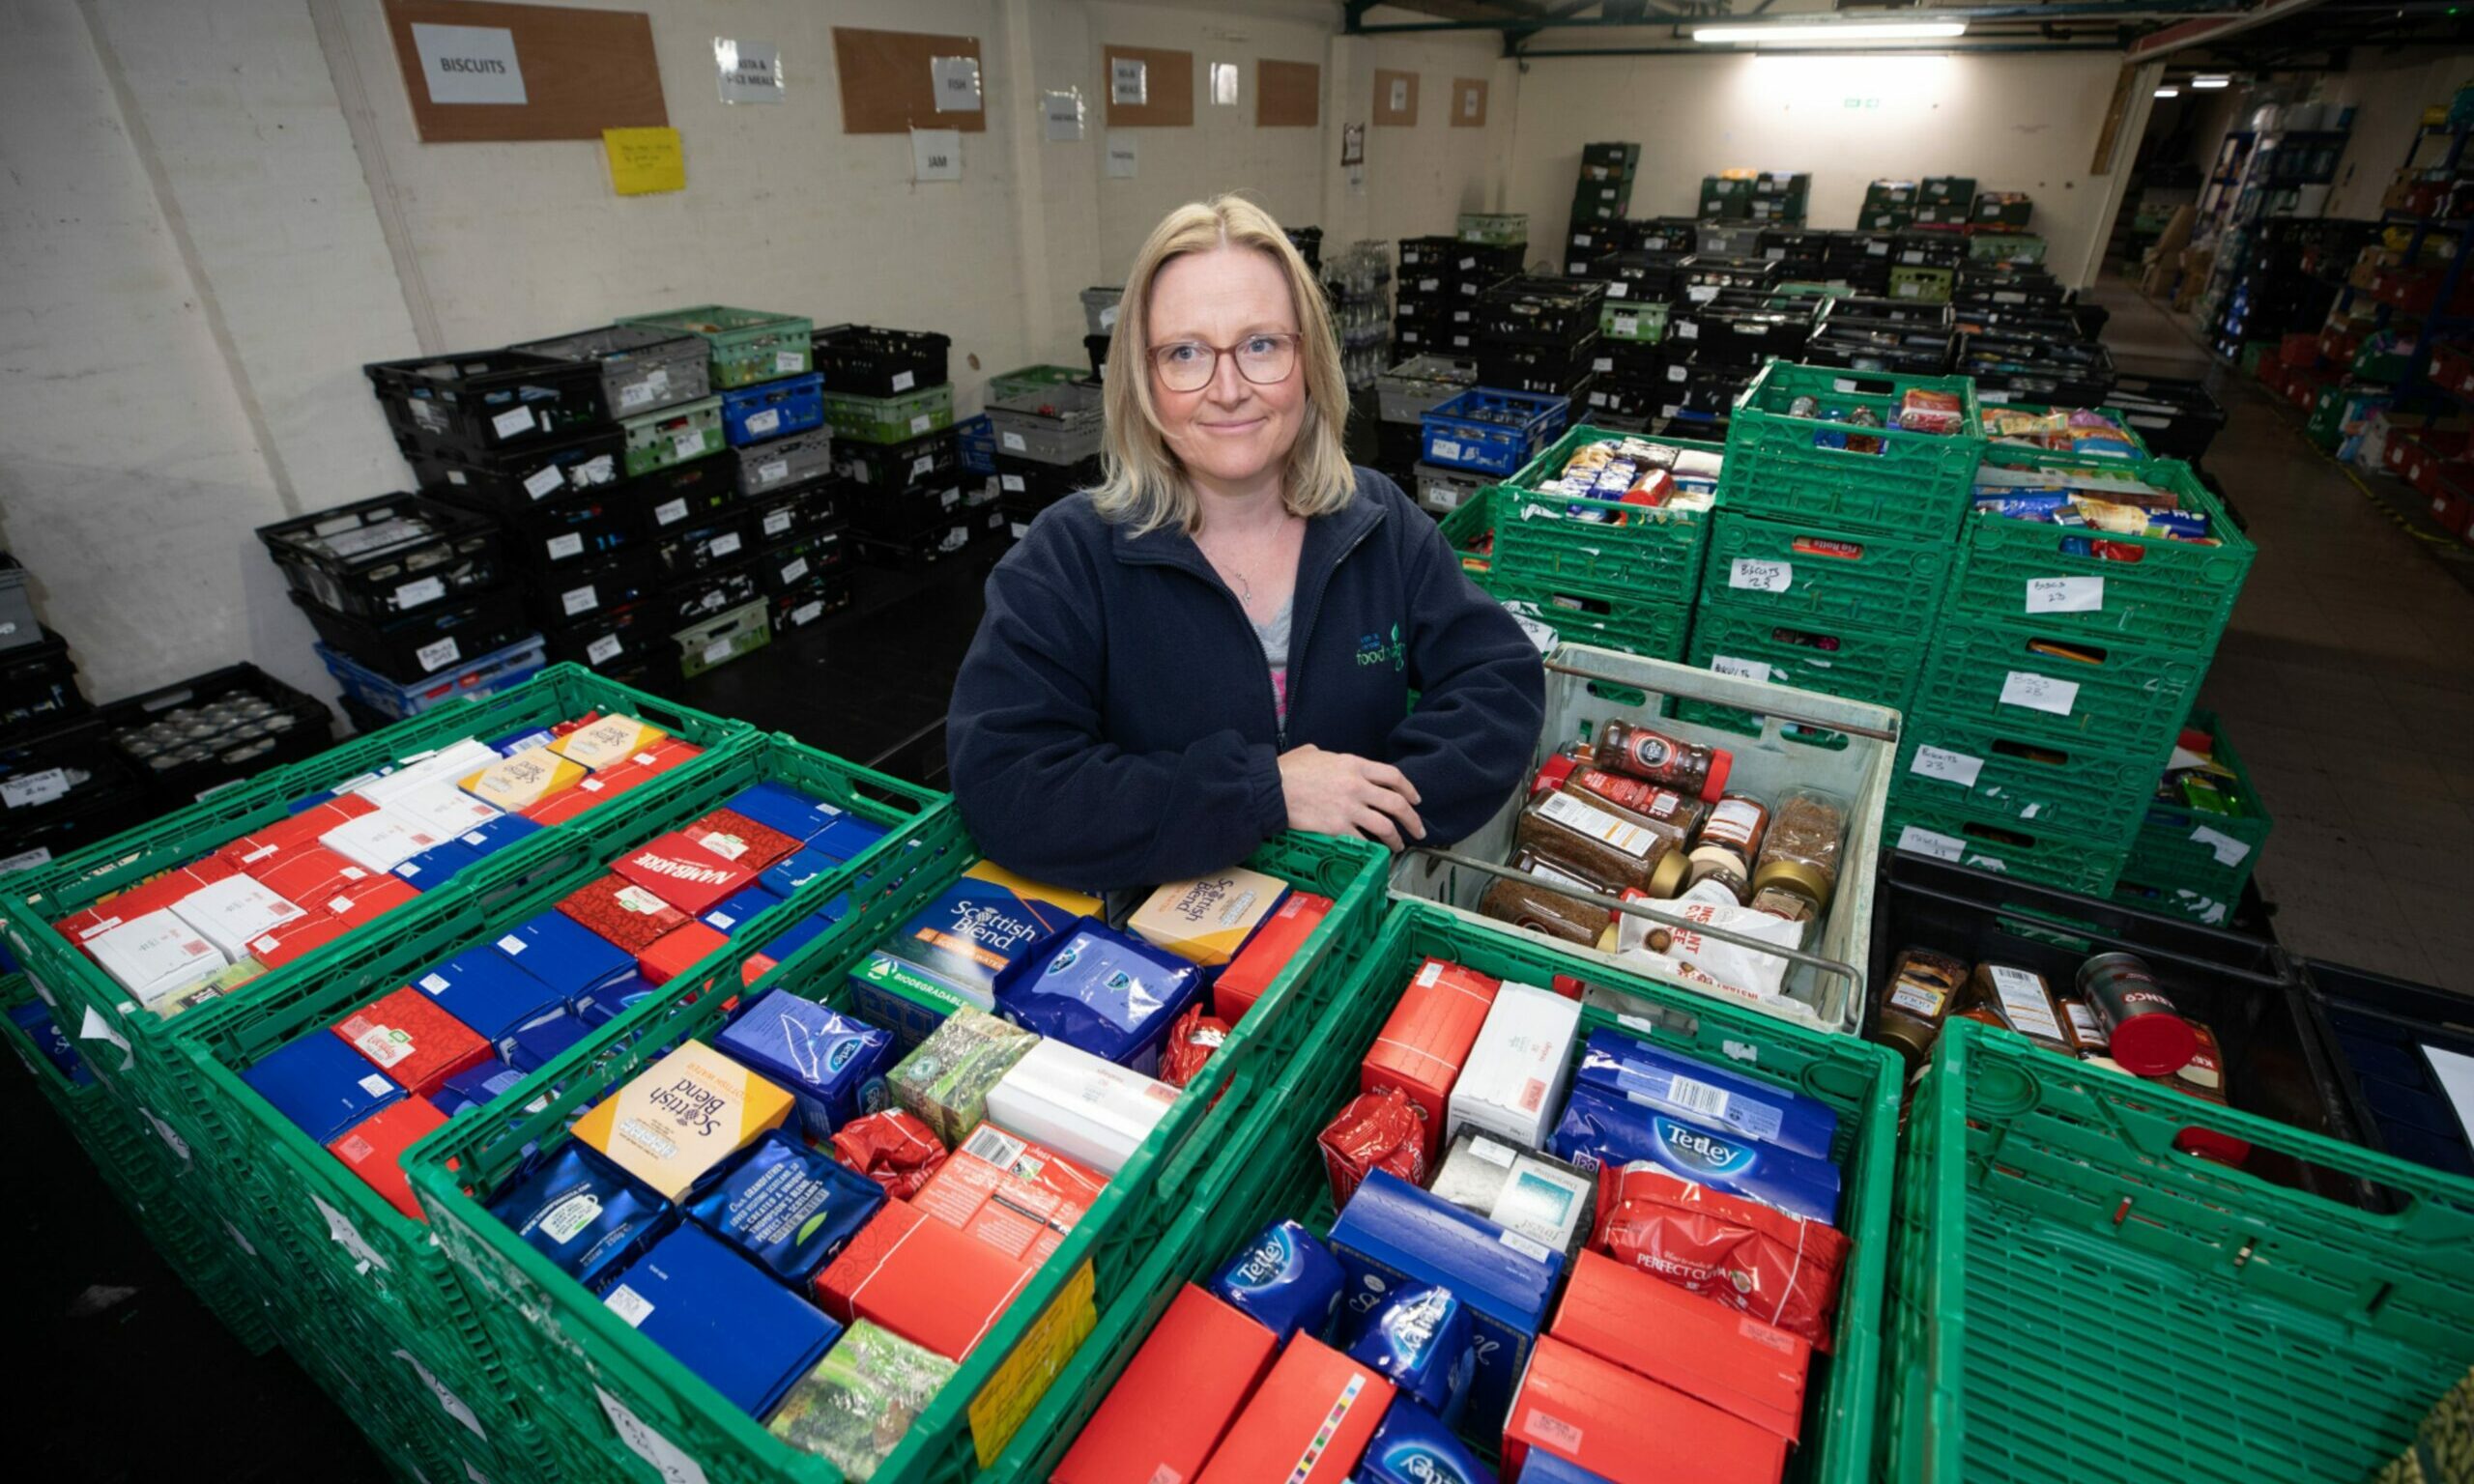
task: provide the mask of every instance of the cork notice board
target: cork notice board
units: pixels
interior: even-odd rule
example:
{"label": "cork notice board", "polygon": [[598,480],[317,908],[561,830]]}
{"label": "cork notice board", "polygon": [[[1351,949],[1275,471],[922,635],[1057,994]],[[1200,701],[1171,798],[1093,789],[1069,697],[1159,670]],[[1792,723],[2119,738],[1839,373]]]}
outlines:
{"label": "cork notice board", "polygon": [[1319,122],[1319,65],[1280,61],[1266,59],[1258,62],[1257,127],[1316,127]]}
{"label": "cork notice board", "polygon": [[[1105,48],[1101,72],[1106,107],[1106,125],[1109,128],[1149,127],[1191,127],[1194,122],[1194,65],[1192,52],[1108,44]],[[1142,104],[1118,103],[1108,83],[1118,60],[1142,63],[1147,69]]]}
{"label": "cork notice board", "polygon": [[[419,136],[423,142],[600,139],[605,128],[664,128],[668,117],[647,17],[645,14],[458,0],[385,0],[385,14]],[[412,29],[415,24],[501,30],[510,33],[526,97],[524,103],[434,103]]]}
{"label": "cork notice board", "polygon": [[905,133],[912,128],[986,131],[986,110],[937,112],[931,62],[935,57],[967,57],[980,60],[980,43],[974,38],[834,27],[833,39],[845,133]]}
{"label": "cork notice board", "polygon": [[1374,74],[1372,123],[1378,127],[1412,127],[1418,122],[1419,73],[1376,69]]}
{"label": "cork notice board", "polygon": [[1488,82],[1482,79],[1455,78],[1453,85],[1449,123],[1452,128],[1483,128],[1486,121]]}

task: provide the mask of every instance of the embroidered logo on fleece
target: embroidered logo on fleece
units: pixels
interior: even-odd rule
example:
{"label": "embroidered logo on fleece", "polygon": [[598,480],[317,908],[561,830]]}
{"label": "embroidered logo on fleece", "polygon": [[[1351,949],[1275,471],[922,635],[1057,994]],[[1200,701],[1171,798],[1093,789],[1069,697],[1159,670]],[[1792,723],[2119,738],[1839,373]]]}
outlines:
{"label": "embroidered logo on fleece", "polygon": [[1356,661],[1362,668],[1388,664],[1396,671],[1405,671],[1405,648],[1398,624],[1392,627],[1388,641],[1382,636],[1371,633],[1361,636]]}

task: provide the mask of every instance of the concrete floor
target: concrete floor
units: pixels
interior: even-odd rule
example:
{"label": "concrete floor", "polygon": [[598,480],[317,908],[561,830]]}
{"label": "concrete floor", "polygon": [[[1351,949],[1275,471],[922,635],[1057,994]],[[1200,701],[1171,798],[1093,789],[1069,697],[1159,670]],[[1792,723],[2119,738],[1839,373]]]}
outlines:
{"label": "concrete floor", "polygon": [[[2223,721],[2275,826],[2256,872],[2278,937],[2291,953],[2458,989],[2474,989],[2474,925],[2460,879],[2474,847],[2474,603],[2463,548],[2444,547],[2399,519],[2302,437],[2298,415],[2230,370],[2216,367],[2191,339],[2186,317],[2171,316],[2116,280],[2089,295],[2114,312],[2105,336],[2122,372],[2209,378],[2229,420],[2203,461],[2246,517],[2258,556],[2201,696]],[[2373,478],[2372,486],[2392,495],[2403,486]]]}

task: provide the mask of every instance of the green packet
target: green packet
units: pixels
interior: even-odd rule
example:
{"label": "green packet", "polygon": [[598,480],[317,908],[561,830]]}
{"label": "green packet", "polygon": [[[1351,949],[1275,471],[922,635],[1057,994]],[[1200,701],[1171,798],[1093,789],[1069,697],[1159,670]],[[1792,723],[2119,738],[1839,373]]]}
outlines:
{"label": "green packet", "polygon": [[863,1320],[854,1323],[818,1365],[794,1384],[768,1422],[768,1431],[794,1446],[826,1458],[853,1481],[869,1481],[957,1368],[954,1362]]}
{"label": "green packet", "polygon": [[922,1119],[949,1147],[958,1146],[984,1118],[987,1095],[1039,1041],[1038,1035],[975,1009],[959,1008],[888,1073],[887,1084],[897,1105]]}

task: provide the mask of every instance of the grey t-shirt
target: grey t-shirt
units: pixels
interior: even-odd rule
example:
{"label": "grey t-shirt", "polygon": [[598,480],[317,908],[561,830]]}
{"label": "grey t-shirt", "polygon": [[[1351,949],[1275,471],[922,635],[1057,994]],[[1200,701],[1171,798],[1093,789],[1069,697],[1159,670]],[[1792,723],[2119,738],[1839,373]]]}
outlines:
{"label": "grey t-shirt", "polygon": [[1293,594],[1271,620],[1253,623],[1264,652],[1276,699],[1276,714],[1284,740],[1287,708],[1287,668],[1293,603]]}

